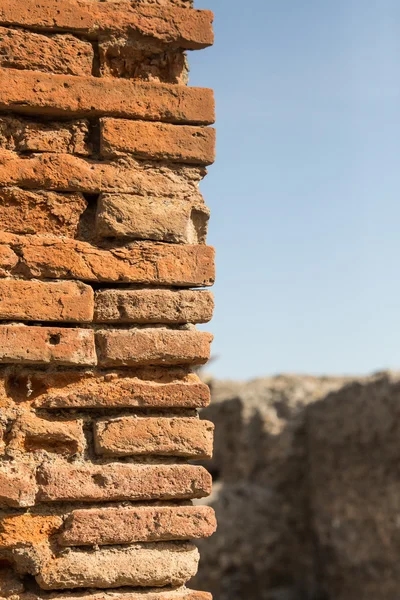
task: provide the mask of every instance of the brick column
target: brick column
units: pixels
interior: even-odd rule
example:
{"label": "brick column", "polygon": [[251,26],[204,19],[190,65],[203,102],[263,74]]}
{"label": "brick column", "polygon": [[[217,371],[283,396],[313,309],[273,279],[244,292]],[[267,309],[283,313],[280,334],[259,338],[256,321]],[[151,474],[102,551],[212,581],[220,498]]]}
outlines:
{"label": "brick column", "polygon": [[211,12],[193,9],[192,0],[0,0],[0,597],[15,600],[69,599],[94,600],[209,600],[209,594],[189,591],[185,585],[197,571],[198,551],[190,540],[210,536],[216,526],[212,508],[193,505],[192,500],[209,495],[212,481],[205,468],[192,463],[212,456],[213,425],[198,418],[198,410],[209,403],[209,391],[192,369],[208,361],[212,336],[194,327],[211,319],[214,305],[211,293],[202,289],[214,281],[214,251],[205,244],[209,214],[198,186],[214,156],[214,104],[211,90],[187,87],[187,51],[208,47],[213,41]]}

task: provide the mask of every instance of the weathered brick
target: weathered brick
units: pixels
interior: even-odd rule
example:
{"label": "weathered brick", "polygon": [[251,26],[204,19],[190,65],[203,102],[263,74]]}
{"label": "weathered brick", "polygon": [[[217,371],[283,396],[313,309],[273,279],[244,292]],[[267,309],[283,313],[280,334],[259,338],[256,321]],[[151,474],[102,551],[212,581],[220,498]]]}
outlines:
{"label": "weathered brick", "polygon": [[106,157],[119,152],[131,153],[141,158],[164,159],[185,163],[192,163],[206,165],[213,163],[215,159],[215,132],[213,128],[187,126],[180,126],[162,123],[154,123],[143,121],[134,121],[122,119],[107,119],[101,119],[101,154]]}
{"label": "weathered brick", "polygon": [[36,579],[42,589],[65,589],[86,587],[93,588],[110,588],[122,586],[145,587],[179,586],[185,583],[196,574],[199,560],[199,554],[197,548],[189,543],[161,543],[155,544],[136,544],[122,548],[103,548],[97,549],[90,553],[80,550],[72,550],[55,557],[51,556],[44,563]]}
{"label": "weathered brick", "polygon": [[100,73],[102,77],[120,77],[144,81],[187,85],[189,72],[186,52],[180,49],[166,49],[162,43],[157,47],[149,47],[147,39],[144,45],[139,43],[133,36],[126,35],[108,36],[100,39],[98,43],[99,53]]}
{"label": "weathered brick", "polygon": [[[136,0],[137,5],[138,3],[160,6],[169,6],[174,5],[179,6],[182,8],[192,8],[194,0]],[[99,2],[97,1],[110,2],[130,2],[133,0],[88,0],[90,1]]]}
{"label": "weathered brick", "polygon": [[0,230],[17,234],[46,234],[63,235],[74,238],[78,231],[80,217],[87,207],[87,203],[83,196],[77,193],[65,194],[44,191],[32,192],[12,187],[8,188],[0,188]]}
{"label": "weathered brick", "polygon": [[35,505],[35,500],[37,488],[33,470],[29,467],[23,464],[17,463],[4,463],[0,465],[0,506],[13,507],[27,507]]}
{"label": "weathered brick", "polygon": [[96,217],[96,235],[101,238],[124,238],[149,240],[191,244],[205,243],[210,210],[203,204],[197,203],[194,204],[185,199],[181,200],[177,199],[135,196],[126,194],[102,194],[99,199]]}
{"label": "weathered brick", "polygon": [[[210,124],[214,122],[215,117],[213,93],[208,89],[174,85],[131,81],[124,79],[54,75],[43,73],[0,68],[0,109],[35,115],[79,117],[91,117],[106,116],[141,119],[176,123]],[[5,2],[10,0],[4,0],[0,3],[1,11]],[[18,0],[18,7],[22,6]]]}
{"label": "weathered brick", "polygon": [[92,330],[59,328],[53,327],[41,327],[17,325],[0,325],[0,363],[47,364],[70,366],[96,365],[96,356],[94,344],[94,334]]}
{"label": "weathered brick", "polygon": [[155,369],[148,368],[139,370],[107,371],[61,371],[52,373],[23,370],[16,372],[14,370],[0,377],[0,381],[5,380],[9,393],[19,402],[31,400],[37,408],[83,408],[87,409],[108,408],[152,407],[171,408],[200,408],[210,405],[210,391],[208,386],[200,381],[197,375],[178,368],[166,369],[161,368]]}
{"label": "weathered brick", "polygon": [[142,465],[113,463],[105,465],[91,465],[47,464],[43,465],[39,473],[39,499],[45,502],[72,501],[90,502],[95,501],[151,500],[188,499],[205,497],[211,492],[211,477],[207,471],[201,467],[188,465]]}
{"label": "weathered brick", "polygon": [[46,152],[69,153],[83,155],[87,155],[91,154],[92,150],[89,140],[89,123],[85,120],[78,120],[63,122],[45,122],[33,121],[13,116],[4,115],[0,117],[0,148],[12,151],[23,152]]}
{"label": "weathered brick", "polygon": [[42,450],[52,453],[70,455],[74,455],[82,452],[85,446],[85,439],[83,431],[83,424],[81,420],[50,420],[38,417],[31,413],[27,413],[17,419],[11,431],[9,445],[9,449],[14,450],[21,450],[25,452],[32,452]]}
{"label": "weathered brick", "polygon": [[96,291],[95,296],[94,321],[98,323],[180,324],[189,323],[204,323],[211,320],[214,307],[213,293],[206,291],[155,289],[133,289],[129,290],[109,289]]}
{"label": "weathered brick", "polygon": [[96,332],[96,344],[98,355],[98,364],[104,367],[127,366],[167,365],[199,365],[204,364],[210,359],[210,345],[213,338],[211,334],[199,331],[175,330],[164,328],[135,328],[126,330],[117,329],[113,330],[102,330]]}
{"label": "weathered brick", "polygon": [[[106,590],[99,592],[77,592],[76,594],[72,591],[66,593],[58,592],[56,597],[53,596],[53,600],[212,600],[211,594],[204,592],[199,592],[190,590],[185,587],[173,589],[169,587],[163,587],[163,588],[147,590],[145,589],[133,591],[127,588],[118,588],[117,592],[116,590],[109,592]],[[19,596],[20,600],[48,600],[48,593],[40,594],[35,594],[31,592]],[[1,572],[0,575],[0,591],[2,591],[1,584]],[[14,589],[18,589],[14,582]],[[115,0],[119,2],[125,0]],[[113,0],[104,0],[112,2]],[[13,592],[18,594],[18,591]]]}
{"label": "weathered brick", "polygon": [[12,548],[20,545],[39,544],[47,541],[49,537],[61,529],[63,522],[62,518],[58,516],[33,514],[26,513],[24,514],[15,514],[2,517],[0,525],[0,548]]}
{"label": "weathered brick", "polygon": [[64,529],[57,539],[62,546],[71,546],[129,544],[137,542],[148,542],[197,539],[208,537],[213,534],[216,528],[216,522],[214,510],[207,506],[141,506],[139,507],[78,510],[74,511],[66,521]]}
{"label": "weathered brick", "polygon": [[63,0],[62,11],[58,0],[24,0],[23,5],[17,0],[0,0],[0,24],[5,25],[12,25],[40,30],[67,31],[86,35],[97,39],[100,33],[119,33],[124,32],[147,37],[165,43],[188,49],[200,49],[213,44],[212,22],[213,18],[211,11],[183,10],[177,7],[152,6],[144,4],[134,5],[85,2],[84,0]]}
{"label": "weathered brick", "polygon": [[119,191],[141,195],[148,195],[174,197],[196,201],[201,204],[203,200],[197,187],[204,174],[200,167],[160,165],[156,163],[150,165],[136,160],[132,156],[112,163],[98,162],[69,154],[45,153],[22,157],[15,153],[4,150],[0,154],[0,187],[17,186],[33,190],[45,188],[63,192],[80,192],[94,194],[104,191]]}
{"label": "weathered brick", "polygon": [[211,458],[212,454],[214,425],[210,422],[194,418],[173,417],[175,418],[159,417],[143,418],[125,416],[112,419],[103,419],[96,422],[94,428],[95,450],[97,454],[112,456],[132,456],[137,455],[176,456],[200,459]]}
{"label": "weathered brick", "polygon": [[92,321],[94,306],[94,294],[91,287],[79,282],[52,282],[30,281],[12,279],[0,280],[0,320],[38,321],[56,321],[77,322]]}
{"label": "weathered brick", "polygon": [[120,282],[188,287],[199,287],[211,285],[214,280],[215,269],[214,264],[214,248],[202,245],[174,245],[170,244],[138,242],[120,247],[112,247],[108,250],[98,248],[88,243],[65,238],[29,236],[19,236],[0,232],[0,275],[22,275],[27,278],[79,279],[85,281]]}
{"label": "weathered brick", "polygon": [[0,26],[0,66],[5,67],[71,75],[91,75],[94,56],[94,51],[91,43],[83,41],[71,35],[43,35],[18,29],[8,29]]}

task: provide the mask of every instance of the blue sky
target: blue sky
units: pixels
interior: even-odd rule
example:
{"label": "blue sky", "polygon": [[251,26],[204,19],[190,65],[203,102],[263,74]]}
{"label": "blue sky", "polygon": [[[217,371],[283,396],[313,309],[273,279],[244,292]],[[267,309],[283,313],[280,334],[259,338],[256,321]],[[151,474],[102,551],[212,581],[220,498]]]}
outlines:
{"label": "blue sky", "polygon": [[400,5],[399,0],[248,0],[197,0],[197,8],[211,8],[215,13],[216,45],[211,49],[190,54],[191,85],[214,87],[217,101],[218,158],[201,188],[212,211],[209,242],[217,247],[218,281],[214,289],[217,305],[214,321],[206,327],[216,335],[212,353],[217,357],[209,369],[217,377],[244,379],[284,372],[303,372],[319,374],[365,373],[386,368],[400,368]]}

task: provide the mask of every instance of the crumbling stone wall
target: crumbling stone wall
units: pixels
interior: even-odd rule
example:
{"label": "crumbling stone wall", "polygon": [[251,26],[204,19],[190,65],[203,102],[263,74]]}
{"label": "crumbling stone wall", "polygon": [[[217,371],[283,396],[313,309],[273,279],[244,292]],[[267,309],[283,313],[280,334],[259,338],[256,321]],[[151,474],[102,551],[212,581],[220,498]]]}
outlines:
{"label": "crumbling stone wall", "polygon": [[0,0],[0,598],[27,600],[75,598],[141,600],[209,600],[208,594],[189,591],[184,585],[197,572],[198,550],[189,540],[210,536],[216,527],[212,508],[194,506],[192,500],[210,494],[211,477],[203,467],[189,462],[211,457],[213,424],[198,417],[198,409],[209,404],[209,391],[192,369],[207,362],[212,335],[196,330],[195,324],[210,321],[213,309],[212,294],[201,289],[214,281],[214,253],[205,243],[209,213],[198,186],[214,156],[214,104],[211,90],[187,87],[187,50],[201,49],[213,43],[211,12],[194,10],[191,0],[22,0]]}

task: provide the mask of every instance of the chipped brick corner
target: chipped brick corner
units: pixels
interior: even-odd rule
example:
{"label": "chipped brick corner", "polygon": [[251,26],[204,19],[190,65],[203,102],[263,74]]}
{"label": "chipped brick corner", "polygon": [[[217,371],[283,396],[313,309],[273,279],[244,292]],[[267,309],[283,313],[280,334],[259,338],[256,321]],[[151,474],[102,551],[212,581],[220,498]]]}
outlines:
{"label": "chipped brick corner", "polygon": [[205,48],[213,43],[212,12],[194,9],[192,0],[0,0],[0,599],[31,600],[211,600],[209,593],[192,591],[185,586],[196,573],[199,557],[194,540],[211,536],[216,526],[213,509],[192,502],[211,493],[211,476],[197,461],[212,457],[213,424],[199,418],[198,411],[209,403],[210,392],[195,371],[209,359],[212,336],[195,328],[211,319],[214,306],[212,293],[205,289],[214,282],[214,250],[206,244],[209,211],[198,187],[215,155],[214,104],[212,91],[187,86],[187,51]]}

